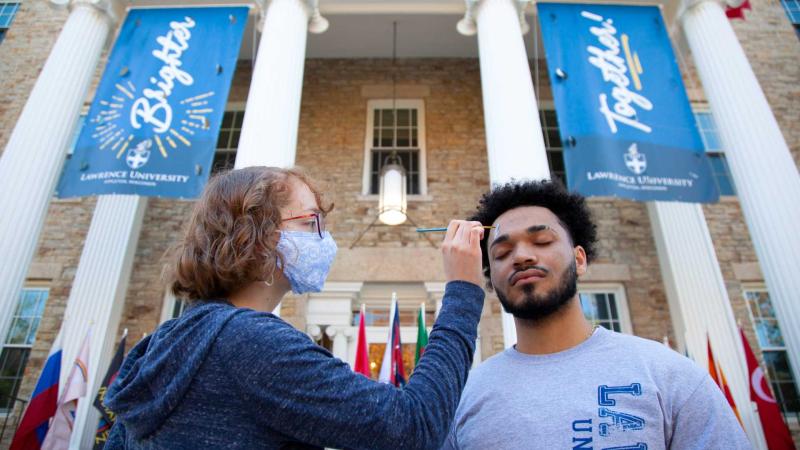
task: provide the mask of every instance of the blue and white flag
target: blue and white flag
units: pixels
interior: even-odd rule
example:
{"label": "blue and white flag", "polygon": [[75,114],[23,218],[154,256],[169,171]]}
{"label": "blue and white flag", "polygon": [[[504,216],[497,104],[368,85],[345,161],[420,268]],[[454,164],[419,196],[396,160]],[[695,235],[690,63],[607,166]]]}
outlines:
{"label": "blue and white flag", "polygon": [[571,189],[590,196],[614,196],[643,201],[716,202],[718,193],[663,20],[658,7],[579,4],[538,3],[538,8],[548,67],[564,151],[568,183]]}
{"label": "blue and white flag", "polygon": [[73,155],[67,164],[58,189],[59,198],[104,194],[126,194],[178,198],[194,198],[199,195],[209,176],[219,130],[240,47],[248,12],[248,7],[204,7],[194,8],[133,9],[129,11],[113,49]]}

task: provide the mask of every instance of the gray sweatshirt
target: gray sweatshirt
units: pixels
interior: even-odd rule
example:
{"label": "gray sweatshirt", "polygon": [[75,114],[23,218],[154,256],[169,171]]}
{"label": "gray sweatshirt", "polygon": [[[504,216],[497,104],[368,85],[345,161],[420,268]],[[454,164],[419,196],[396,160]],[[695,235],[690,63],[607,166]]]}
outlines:
{"label": "gray sweatshirt", "polygon": [[511,348],[489,359],[470,373],[445,449],[603,449],[626,450],[695,449],[747,449],[752,448],[740,425],[719,389],[705,372],[693,362],[659,343],[598,328],[586,342],[562,352],[545,355],[528,355]]}

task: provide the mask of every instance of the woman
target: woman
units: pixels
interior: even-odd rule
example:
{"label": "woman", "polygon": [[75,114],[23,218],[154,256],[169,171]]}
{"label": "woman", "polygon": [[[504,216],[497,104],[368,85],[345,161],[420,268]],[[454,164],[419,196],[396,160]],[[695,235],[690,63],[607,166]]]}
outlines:
{"label": "woman", "polygon": [[484,233],[478,222],[451,221],[442,246],[447,284],[442,307],[425,352],[408,384],[402,389],[368,380],[271,312],[289,290],[299,294],[321,290],[337,248],[323,222],[328,210],[307,176],[296,170],[255,167],[225,173],[212,179],[195,207],[172,268],[171,289],[177,296],[188,299],[193,305],[179,318],[165,323],[131,350],[106,397],[106,403],[118,416],[106,448],[166,448],[171,449],[230,448],[253,449],[333,447],[374,449],[439,448],[445,438],[470,367],[482,304],[480,239]]}

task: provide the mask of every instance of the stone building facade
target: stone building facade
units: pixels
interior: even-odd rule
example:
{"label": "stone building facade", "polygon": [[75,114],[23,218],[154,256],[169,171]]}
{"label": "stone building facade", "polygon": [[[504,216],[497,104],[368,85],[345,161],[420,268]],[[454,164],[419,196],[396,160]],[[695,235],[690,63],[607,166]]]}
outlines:
{"label": "stone building facade", "polygon": [[[374,226],[358,239],[377,214],[377,198],[364,193],[365,144],[369,101],[390,98],[421,100],[424,105],[425,156],[427,193],[410,198],[408,215],[419,225],[444,226],[450,219],[470,215],[480,195],[490,187],[479,60],[475,57],[400,57],[394,64],[390,58],[308,57],[305,64],[296,161],[318,181],[335,208],[328,218],[328,226],[341,248],[328,282],[341,287],[336,295],[350,302],[350,313],[356,312],[366,285],[376,289],[418,289],[432,314],[444,279],[438,251],[409,226]],[[645,204],[610,198],[590,199],[600,238],[598,257],[580,286],[586,289],[607,288],[620,293],[630,324],[623,330],[652,340],[677,342],[649,216]],[[94,198],[52,200],[25,285],[47,289],[47,299],[16,397],[24,399],[29,397],[52,343],[59,330],[96,202]],[[800,163],[800,42],[779,0],[751,0],[752,10],[732,24],[775,115],[796,163]],[[150,198],[145,213],[117,336],[128,329],[130,346],[172,314],[172,303],[161,280],[165,252],[178,238],[192,208],[192,202]],[[49,2],[23,0],[0,49],[0,149],[4,148],[26,101],[69,12],[50,7]],[[763,357],[745,291],[763,289],[764,279],[736,196],[723,196],[719,203],[702,206],[736,320],[740,323],[759,358]],[[495,299],[487,301],[480,327],[480,359],[485,359],[504,349],[500,305]],[[311,330],[309,319],[325,296],[292,296],[282,303],[281,316],[301,330]],[[685,45],[676,33],[675,46],[684,61],[682,67],[690,99],[699,112],[707,109],[707,103]],[[238,64],[228,102],[232,111],[243,111],[252,75],[252,61],[242,58]],[[544,61],[530,60],[531,68],[540,74],[538,103],[552,107]],[[800,444],[797,410],[787,415],[796,440]],[[105,65],[103,59],[98,66],[94,87]],[[334,337],[315,336],[328,346]],[[334,28],[337,16],[328,14]],[[91,103],[93,86],[85,100]]]}

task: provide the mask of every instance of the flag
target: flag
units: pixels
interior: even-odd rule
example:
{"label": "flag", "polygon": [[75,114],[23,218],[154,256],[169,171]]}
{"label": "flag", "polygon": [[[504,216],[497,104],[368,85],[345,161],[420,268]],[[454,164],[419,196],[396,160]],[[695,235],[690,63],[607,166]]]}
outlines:
{"label": "flag", "polygon": [[91,329],[85,337],[71,370],[63,391],[59,399],[55,415],[41,449],[47,450],[68,449],[71,436],[78,400],[86,395],[88,380],[89,345],[91,333]]}
{"label": "flag", "polygon": [[40,449],[49,428],[49,423],[56,411],[62,354],[61,333],[60,331],[52,346],[22,419],[8,450],[36,450]]}
{"label": "flag", "polygon": [[745,0],[740,6],[736,7],[727,7],[725,13],[726,11],[726,16],[730,19],[734,19],[736,18],[744,20],[745,18],[744,11],[745,9],[750,10],[752,9],[749,0]]}
{"label": "flag", "polygon": [[740,330],[747,362],[750,384],[750,396],[752,401],[756,403],[759,416],[769,450],[794,450],[795,446],[788,428],[784,421],[775,399],[771,392],[770,387],[742,330]]}
{"label": "flag", "polygon": [[359,324],[357,347],[355,364],[354,368],[355,372],[360,373],[369,378],[371,374],[371,371],[369,365],[369,360],[365,328],[365,306],[362,302]]}
{"label": "flag", "polygon": [[422,303],[419,313],[417,322],[418,328],[416,348],[415,357],[415,366],[416,366],[424,352],[425,348],[428,343],[428,335],[426,326],[425,321],[425,303]]}
{"label": "flag", "polygon": [[400,337],[400,329],[399,312],[397,306],[396,294],[393,294],[392,302],[390,310],[390,329],[388,335],[386,348],[383,359],[379,377],[379,381],[391,384],[398,387],[404,386],[406,382],[406,378],[402,358],[402,345]]}
{"label": "flag", "polygon": [[123,362],[127,333],[126,329],[110,364],[94,402],[94,407],[102,414],[96,432],[95,437],[94,450],[102,450],[108,438],[112,426],[114,425],[116,417],[114,413],[104,405],[104,400],[107,389],[112,384],[116,377]]}
{"label": "flag", "polygon": [[713,354],[710,342],[710,338],[707,336],[708,359],[709,371],[711,377],[721,390],[736,416],[741,425],[743,423],[739,414],[738,409],[733,398],[721,367],[717,367]]}

